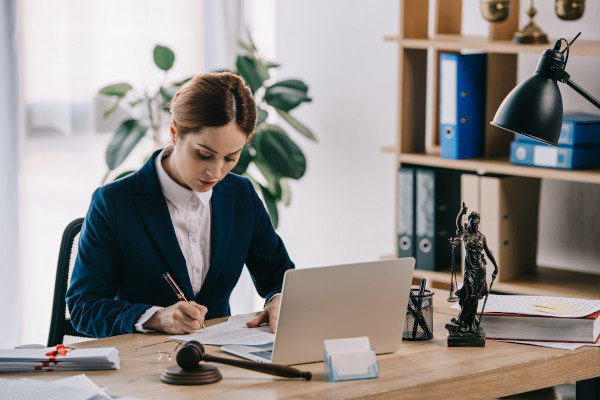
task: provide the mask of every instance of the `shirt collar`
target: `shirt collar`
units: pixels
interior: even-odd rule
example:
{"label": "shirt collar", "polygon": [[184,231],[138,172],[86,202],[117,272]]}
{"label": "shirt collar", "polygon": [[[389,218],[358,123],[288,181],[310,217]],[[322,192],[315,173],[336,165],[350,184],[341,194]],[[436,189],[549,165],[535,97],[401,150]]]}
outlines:
{"label": "shirt collar", "polygon": [[165,171],[161,161],[172,153],[173,149],[173,145],[165,147],[156,158],[155,161],[156,168],[159,180],[164,196],[179,210],[183,210],[192,196],[196,196],[205,207],[209,207],[212,194],[212,189],[206,192],[198,192],[184,188],[171,178]]}

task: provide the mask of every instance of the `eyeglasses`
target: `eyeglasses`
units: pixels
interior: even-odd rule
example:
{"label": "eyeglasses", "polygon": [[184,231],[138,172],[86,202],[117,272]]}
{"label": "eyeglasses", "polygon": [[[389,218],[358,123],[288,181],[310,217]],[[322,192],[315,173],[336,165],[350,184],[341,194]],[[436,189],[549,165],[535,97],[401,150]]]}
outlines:
{"label": "eyeglasses", "polygon": [[136,360],[144,362],[163,362],[167,363],[173,361],[175,355],[179,348],[184,342],[175,340],[170,340],[162,342],[143,346],[136,348]]}

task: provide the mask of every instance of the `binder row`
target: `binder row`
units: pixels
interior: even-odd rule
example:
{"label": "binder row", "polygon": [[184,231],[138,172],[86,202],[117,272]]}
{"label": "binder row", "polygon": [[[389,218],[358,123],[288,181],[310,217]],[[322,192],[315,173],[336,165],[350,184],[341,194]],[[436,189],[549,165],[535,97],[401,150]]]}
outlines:
{"label": "binder row", "polygon": [[[455,235],[457,215],[464,201],[470,213],[475,210],[481,214],[480,231],[485,235],[488,246],[494,255],[499,267],[498,281],[508,281],[515,277],[532,271],[536,265],[540,179],[508,176],[484,176],[443,169],[412,167],[403,167],[398,170],[397,195],[397,245],[398,257],[416,257],[416,268],[427,270],[448,270],[452,262],[451,247],[448,239]],[[462,247],[455,249],[455,267],[463,266],[464,252]],[[488,283],[494,268],[488,268]]]}
{"label": "binder row", "polygon": [[446,268],[450,265],[451,249],[448,239],[456,232],[455,219],[460,207],[460,174],[454,170],[405,167],[401,167],[398,172],[397,193],[397,217],[398,257],[414,257],[416,261],[416,268],[428,270],[437,270]]}

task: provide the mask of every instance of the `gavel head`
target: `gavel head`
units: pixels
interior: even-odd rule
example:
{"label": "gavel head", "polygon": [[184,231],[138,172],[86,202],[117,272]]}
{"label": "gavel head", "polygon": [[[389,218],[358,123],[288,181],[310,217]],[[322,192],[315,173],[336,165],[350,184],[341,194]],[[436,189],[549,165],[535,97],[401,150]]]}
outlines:
{"label": "gavel head", "polygon": [[199,362],[204,359],[205,355],[205,350],[202,344],[197,341],[189,341],[179,350],[176,356],[176,360],[178,365],[184,370],[188,371],[193,369],[198,366]]}

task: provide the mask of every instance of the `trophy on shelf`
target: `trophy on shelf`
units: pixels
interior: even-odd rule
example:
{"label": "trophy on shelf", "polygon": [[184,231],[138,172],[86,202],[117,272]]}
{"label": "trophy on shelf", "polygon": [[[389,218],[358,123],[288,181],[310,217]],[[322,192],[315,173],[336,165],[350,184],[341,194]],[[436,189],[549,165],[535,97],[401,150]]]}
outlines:
{"label": "trophy on shelf", "polygon": [[[485,305],[495,279],[498,273],[498,267],[495,259],[488,247],[485,236],[478,230],[481,218],[479,213],[474,211],[468,215],[467,222],[463,224],[463,218],[467,213],[468,207],[463,203],[456,220],[456,236],[449,238],[453,255],[456,248],[462,241],[465,251],[464,269],[462,287],[456,290],[456,274],[453,259],[451,275],[450,294],[448,301],[459,301],[460,311],[456,318],[452,318],[451,322],[445,326],[449,333],[447,342],[449,347],[485,347],[485,334],[483,329],[480,325]],[[486,256],[494,266],[494,270],[490,284],[488,289],[486,278]],[[481,312],[477,313],[479,301],[485,298]]]}
{"label": "trophy on shelf", "polygon": [[505,21],[508,17],[510,12],[510,6],[511,4],[510,0],[480,0],[480,8],[482,15],[487,21],[496,23]]}

